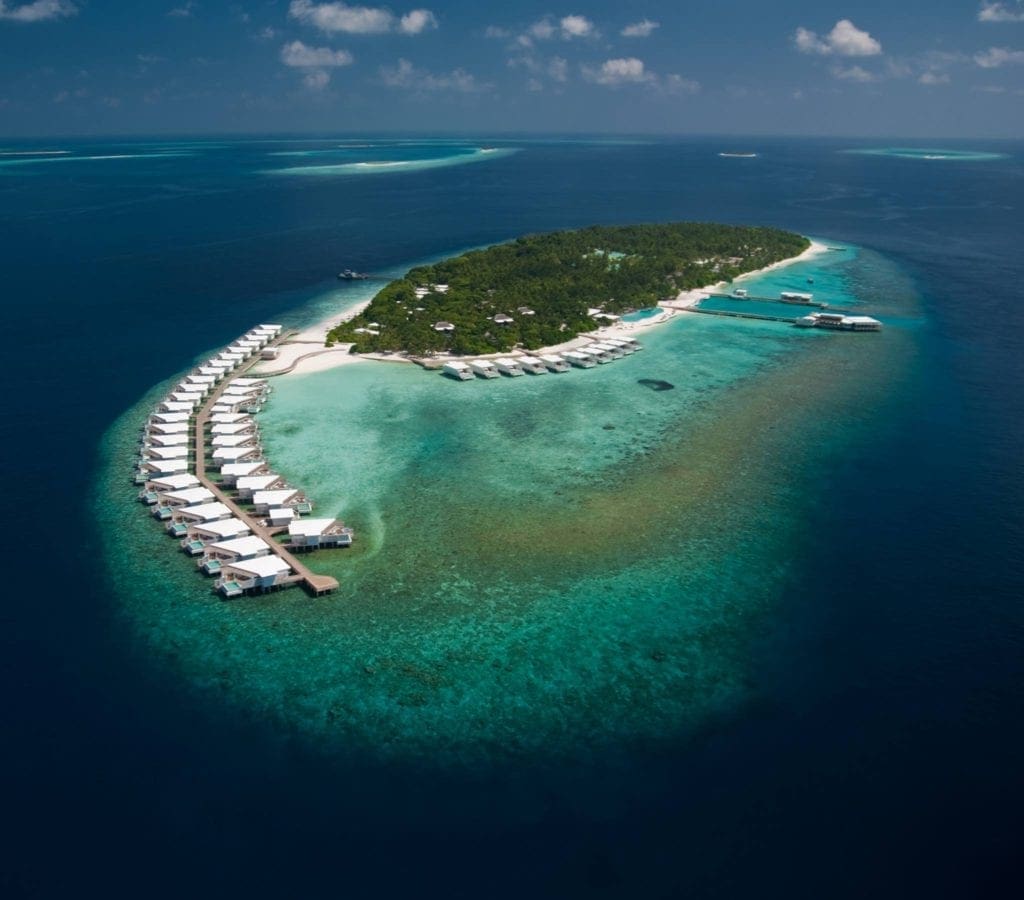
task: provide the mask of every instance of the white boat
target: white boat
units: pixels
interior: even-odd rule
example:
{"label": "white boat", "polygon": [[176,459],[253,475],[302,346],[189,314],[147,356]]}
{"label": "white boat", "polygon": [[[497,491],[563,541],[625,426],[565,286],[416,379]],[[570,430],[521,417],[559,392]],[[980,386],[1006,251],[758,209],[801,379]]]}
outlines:
{"label": "white boat", "polygon": [[542,361],[536,358],[528,356],[516,358],[516,361],[520,366],[524,372],[532,374],[544,374],[549,371]]}
{"label": "white boat", "polygon": [[780,292],[780,298],[781,300],[793,302],[808,303],[812,302],[814,294],[801,292]]}
{"label": "white boat", "polygon": [[736,298],[744,299],[748,297],[748,292],[746,289],[738,288],[732,291],[732,296]]}
{"label": "white boat", "polygon": [[480,377],[489,379],[499,377],[498,369],[488,360],[476,360],[469,364],[473,372]]}
{"label": "white boat", "polygon": [[499,358],[494,361],[495,366],[499,372],[508,376],[520,376],[524,374],[523,370],[518,363],[518,362],[510,358]]}
{"label": "white boat", "polygon": [[459,361],[453,361],[445,364],[442,368],[442,373],[457,380],[474,380],[473,370],[466,364]]}

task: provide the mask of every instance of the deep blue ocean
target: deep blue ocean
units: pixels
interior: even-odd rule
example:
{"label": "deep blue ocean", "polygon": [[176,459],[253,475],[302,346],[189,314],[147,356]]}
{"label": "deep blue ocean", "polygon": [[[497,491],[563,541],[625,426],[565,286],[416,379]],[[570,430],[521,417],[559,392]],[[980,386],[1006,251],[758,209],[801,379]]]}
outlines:
{"label": "deep blue ocean", "polygon": [[[438,140],[359,137],[270,138],[7,141],[0,148],[0,246],[7,383],[2,421],[8,531],[3,624],[5,837],[0,855],[0,888],[5,896],[106,895],[425,897],[1001,897],[1019,890],[1024,844],[1024,639],[1024,143],[940,141],[940,147],[989,154],[948,160],[847,152],[885,148],[885,142],[759,138]],[[331,289],[340,267],[380,273],[526,233],[594,224],[682,220],[771,225],[855,246],[906,278],[922,311],[901,324],[913,351],[899,378],[862,402],[887,412],[787,487],[807,495],[798,550],[751,655],[752,700],[676,738],[639,737],[585,764],[445,769],[362,754],[329,755],[237,707],[212,704],[132,642],[104,548],[119,541],[118,529],[97,516],[104,436],[147,392],[258,322],[286,320]],[[126,569],[151,565],[126,538],[118,558]],[[755,159],[720,158],[736,149],[758,151]],[[828,380],[805,387],[827,396]]]}

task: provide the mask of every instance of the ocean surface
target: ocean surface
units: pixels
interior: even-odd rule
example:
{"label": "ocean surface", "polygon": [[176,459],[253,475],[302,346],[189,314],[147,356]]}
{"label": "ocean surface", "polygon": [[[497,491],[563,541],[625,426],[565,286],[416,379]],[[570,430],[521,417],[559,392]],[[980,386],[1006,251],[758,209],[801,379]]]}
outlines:
{"label": "ocean surface", "polygon": [[[8,360],[3,445],[11,514],[4,638],[6,839],[0,883],[6,896],[105,893],[494,897],[1003,897],[1019,877],[1024,627],[1024,314],[1021,310],[1022,143],[929,144],[750,138],[756,158],[719,158],[736,140],[346,137],[6,141],[0,148],[0,218]],[[462,384],[412,366],[366,362],[278,379],[260,425],[273,467],[358,531],[355,547],[312,557],[342,588],[316,601],[296,590],[224,604],[136,500],[130,472],[142,421],[180,372],[259,321],[301,327],[344,312],[410,266],[531,232],[596,224],[682,220],[774,225],[812,236],[835,250],[742,282],[753,296],[798,290],[885,321],[882,334],[822,333],[775,323],[683,314],[637,333],[643,351],[594,370]],[[337,282],[341,267],[371,272],[369,282]],[[719,308],[753,309],[757,301],[716,301]]]}

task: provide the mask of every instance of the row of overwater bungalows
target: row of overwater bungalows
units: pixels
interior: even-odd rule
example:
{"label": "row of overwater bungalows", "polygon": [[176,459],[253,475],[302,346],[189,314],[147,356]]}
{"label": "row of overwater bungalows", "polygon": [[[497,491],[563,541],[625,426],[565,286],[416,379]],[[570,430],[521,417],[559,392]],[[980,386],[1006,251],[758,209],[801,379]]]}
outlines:
{"label": "row of overwater bungalows", "polygon": [[[261,324],[189,374],[155,409],[144,428],[136,483],[143,484],[139,499],[153,508],[153,516],[166,523],[167,533],[178,539],[183,550],[197,559],[200,570],[217,578],[216,589],[225,597],[270,590],[295,581],[291,568],[262,537],[252,534],[253,519],[272,529],[287,530],[291,549],[300,550],[351,545],[353,532],[334,519],[302,517],[312,511],[312,504],[267,465],[253,414],[261,409],[271,389],[264,378],[235,378],[223,384],[237,366],[266,349],[267,344],[280,334],[281,326]],[[195,476],[195,453],[204,453],[206,470],[219,470],[221,491],[232,493],[237,504],[252,506],[252,516],[238,516]],[[207,416],[208,433],[195,435],[194,415],[214,390],[221,391]]]}
{"label": "row of overwater bungalows", "polygon": [[502,375],[513,377],[525,374],[566,373],[571,367],[588,368],[608,363],[642,349],[641,345],[633,338],[607,338],[573,350],[535,356],[523,356],[473,360],[466,362],[455,360],[445,363],[441,370],[443,374],[457,380],[472,380],[477,377],[487,379],[497,378]]}

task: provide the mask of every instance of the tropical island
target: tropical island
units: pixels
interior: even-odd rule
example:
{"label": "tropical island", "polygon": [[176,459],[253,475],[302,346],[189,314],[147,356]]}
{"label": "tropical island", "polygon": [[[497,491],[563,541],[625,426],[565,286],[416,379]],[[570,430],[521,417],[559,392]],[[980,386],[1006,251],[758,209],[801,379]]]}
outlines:
{"label": "tropical island", "polygon": [[351,342],[353,353],[402,352],[418,356],[432,353],[487,354],[508,351],[517,346],[532,350],[563,343],[595,328],[595,321],[650,307],[681,292],[731,279],[799,255],[810,247],[810,240],[798,234],[771,228],[688,222],[684,223],[601,226],[528,236],[429,265],[417,267],[383,287],[363,311],[327,332],[327,346]]}

